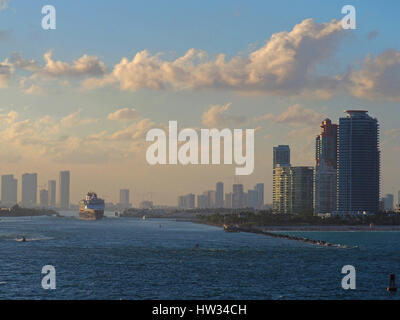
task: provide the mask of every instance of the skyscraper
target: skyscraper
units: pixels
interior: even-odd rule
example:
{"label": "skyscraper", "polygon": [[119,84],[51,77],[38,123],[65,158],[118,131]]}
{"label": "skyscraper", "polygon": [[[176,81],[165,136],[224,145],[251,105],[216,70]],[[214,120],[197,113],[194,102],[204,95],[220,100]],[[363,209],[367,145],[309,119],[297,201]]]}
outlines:
{"label": "skyscraper", "polygon": [[398,199],[397,203],[400,208],[400,191],[398,191]]}
{"label": "skyscraper", "polygon": [[227,208],[232,208],[232,192],[228,193],[225,193],[225,200],[224,207]]}
{"label": "skyscraper", "polygon": [[119,202],[120,206],[122,206],[124,208],[129,208],[131,206],[130,199],[130,194],[129,189],[121,189],[120,191]]}
{"label": "skyscraper", "polygon": [[313,167],[301,166],[297,166],[295,167],[291,167],[291,186],[292,208],[292,214],[313,214],[313,209],[314,175],[314,171]]}
{"label": "skyscraper", "polygon": [[264,184],[262,183],[258,183],[257,185],[256,183],[255,189],[257,193],[257,200],[256,209],[261,210],[264,205]]}
{"label": "skyscraper", "polygon": [[178,197],[178,207],[184,209],[193,209],[195,206],[195,195],[193,194],[186,194],[188,195],[183,195]]}
{"label": "skyscraper", "polygon": [[63,209],[67,209],[69,208],[70,196],[70,172],[68,171],[60,171],[59,181],[60,197],[60,207]]}
{"label": "skyscraper", "polygon": [[208,202],[208,198],[206,194],[202,194],[197,196],[197,208],[203,209],[207,208]]}
{"label": "skyscraper", "polygon": [[290,149],[288,145],[278,145],[280,146],[273,147],[273,168],[275,168],[278,164],[282,167],[283,166],[290,166]]}
{"label": "skyscraper", "polygon": [[40,202],[40,206],[43,207],[48,207],[49,201],[49,195],[48,190],[42,189],[41,189],[39,193]]}
{"label": "skyscraper", "polygon": [[346,110],[347,117],[339,119],[338,152],[338,211],[346,213],[361,212],[369,212],[376,213],[379,209],[380,179],[380,161],[379,138],[379,125],[377,119],[369,116],[366,111],[360,110]]}
{"label": "skyscraper", "polygon": [[245,206],[244,202],[244,198],[243,185],[241,184],[233,184],[232,203],[232,208],[242,208]]}
{"label": "skyscraper", "polygon": [[10,175],[2,175],[1,180],[1,198],[2,204],[9,206],[11,206],[17,203],[17,181],[12,174]]}
{"label": "skyscraper", "polygon": [[383,198],[383,202],[385,212],[386,211],[392,211],[394,207],[394,198],[393,194],[386,194]]}
{"label": "skyscraper", "polygon": [[215,208],[216,202],[216,191],[212,190],[210,190],[206,192],[207,194],[207,199],[208,201],[207,208]]}
{"label": "skyscraper", "polygon": [[288,166],[282,166],[281,168],[279,164],[274,168],[273,181],[273,213],[278,214],[292,214],[292,197],[291,168]]}
{"label": "skyscraper", "polygon": [[292,208],[288,206],[292,203],[287,201],[289,196],[288,194],[290,185],[286,185],[290,182],[290,149],[288,145],[280,145],[273,148],[273,211],[276,213],[290,213]]}
{"label": "skyscraper", "polygon": [[216,202],[215,206],[216,208],[220,208],[224,207],[224,184],[221,182],[217,182],[216,187]]}
{"label": "skyscraper", "polygon": [[37,203],[37,175],[36,173],[28,174],[30,173],[26,173],[22,175],[22,201],[21,201],[23,206],[28,207],[35,206]]}
{"label": "skyscraper", "polygon": [[257,191],[253,189],[254,190],[249,189],[247,195],[248,195],[247,202],[247,207],[256,209],[257,207]]}
{"label": "skyscraper", "polygon": [[298,167],[286,167],[288,166],[280,167],[279,165],[275,168],[274,173],[273,206],[273,212],[277,214],[313,214],[313,178],[314,173],[312,167],[306,167],[302,166]]}
{"label": "skyscraper", "polygon": [[48,192],[49,202],[49,206],[54,208],[56,205],[56,181],[54,180],[49,180],[48,183]]}
{"label": "skyscraper", "polygon": [[321,128],[321,133],[316,138],[316,154],[315,183],[315,213],[329,213],[336,210],[337,204],[337,141],[338,127],[336,124],[332,124],[330,119],[325,119],[320,126]]}

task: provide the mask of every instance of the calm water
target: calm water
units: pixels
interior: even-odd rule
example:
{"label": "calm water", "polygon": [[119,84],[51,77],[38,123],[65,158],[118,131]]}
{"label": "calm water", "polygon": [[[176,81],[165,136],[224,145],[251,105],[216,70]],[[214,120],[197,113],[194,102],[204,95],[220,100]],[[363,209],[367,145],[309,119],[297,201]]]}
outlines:
{"label": "calm water", "polygon": [[[83,221],[72,218],[36,217],[32,218],[0,218],[0,299],[189,299],[399,299],[400,293],[390,294],[386,292],[390,273],[396,273],[400,277],[400,232],[293,232],[289,233],[348,245],[358,245],[360,249],[325,248],[299,242],[246,233],[225,233],[219,228],[197,224],[159,219],[142,220],[110,217],[101,221]],[[344,291],[341,287],[341,267],[347,264],[354,265],[357,271],[357,289]],[[57,274],[57,290],[43,290],[41,286],[41,268],[48,263],[55,266]],[[14,240],[22,234],[30,241],[23,244]],[[193,249],[198,242],[200,249]]]}

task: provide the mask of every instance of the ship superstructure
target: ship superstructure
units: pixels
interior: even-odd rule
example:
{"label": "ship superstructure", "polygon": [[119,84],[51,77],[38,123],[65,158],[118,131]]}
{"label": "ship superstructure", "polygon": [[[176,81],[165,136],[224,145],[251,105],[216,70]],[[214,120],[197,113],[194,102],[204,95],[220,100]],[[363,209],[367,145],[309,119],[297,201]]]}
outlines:
{"label": "ship superstructure", "polygon": [[104,214],[105,203],[103,199],[97,197],[97,194],[93,192],[88,192],[85,198],[86,199],[81,200],[80,203],[80,210],[79,215],[80,219],[89,220],[98,220],[103,218]]}

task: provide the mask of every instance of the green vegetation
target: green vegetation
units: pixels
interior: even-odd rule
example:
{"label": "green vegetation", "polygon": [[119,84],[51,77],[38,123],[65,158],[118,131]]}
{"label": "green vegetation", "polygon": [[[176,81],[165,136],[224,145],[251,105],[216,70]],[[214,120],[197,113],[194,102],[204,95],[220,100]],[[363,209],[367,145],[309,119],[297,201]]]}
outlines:
{"label": "green vegetation", "polygon": [[11,217],[28,216],[57,215],[59,214],[55,210],[42,208],[23,208],[16,204],[13,207],[9,208],[1,208],[0,212],[0,216],[5,217]]}
{"label": "green vegetation", "polygon": [[372,223],[376,225],[400,225],[400,214],[382,214],[382,213],[374,215],[354,217],[337,217],[339,216],[323,218],[309,214],[297,215],[276,215],[269,211],[262,211],[257,213],[249,212],[225,214],[218,213],[210,215],[198,215],[197,217],[201,223],[202,222],[216,225],[231,224],[237,224],[243,226],[309,226],[336,225],[368,225]]}

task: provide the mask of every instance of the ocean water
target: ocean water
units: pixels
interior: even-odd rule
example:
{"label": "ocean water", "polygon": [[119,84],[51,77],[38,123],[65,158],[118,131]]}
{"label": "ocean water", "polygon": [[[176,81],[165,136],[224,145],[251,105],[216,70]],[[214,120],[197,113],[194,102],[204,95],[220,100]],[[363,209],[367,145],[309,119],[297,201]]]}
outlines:
{"label": "ocean water", "polygon": [[[160,219],[146,219],[115,218],[111,216],[100,221],[83,221],[70,217],[66,218],[46,217],[0,218],[0,299],[399,299],[400,293],[391,294],[386,291],[390,273],[400,274],[400,232],[286,232],[350,246],[358,245],[359,249],[346,249],[330,247],[322,247],[300,242],[247,233],[227,233],[216,227],[199,224]],[[341,286],[341,268],[349,264],[356,268],[356,290],[343,290]],[[56,268],[56,290],[44,290],[41,286],[43,266],[51,264]],[[24,243],[15,240],[24,235],[28,241]]]}

